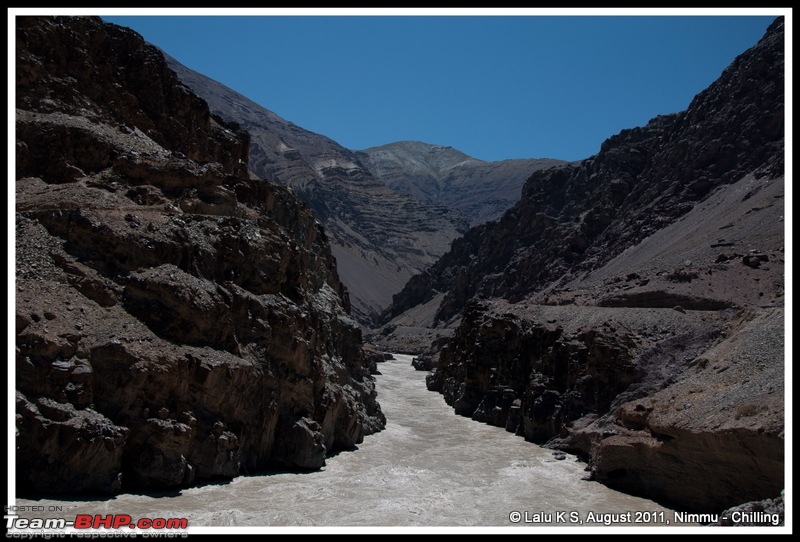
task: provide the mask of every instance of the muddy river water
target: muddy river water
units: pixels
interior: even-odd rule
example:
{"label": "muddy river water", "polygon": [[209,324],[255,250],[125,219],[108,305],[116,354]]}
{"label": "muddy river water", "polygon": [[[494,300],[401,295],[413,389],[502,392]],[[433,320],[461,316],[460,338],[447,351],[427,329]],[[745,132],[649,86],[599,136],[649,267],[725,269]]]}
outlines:
{"label": "muddy river water", "polygon": [[60,512],[19,512],[21,517],[71,517],[81,514],[103,515],[125,514],[135,518],[187,518],[190,533],[201,527],[336,526],[437,526],[552,527],[556,526],[604,528],[604,523],[614,527],[674,524],[675,512],[648,500],[616,492],[596,482],[583,481],[585,465],[569,455],[563,460],[555,459],[552,451],[536,446],[508,432],[455,415],[439,395],[425,390],[425,373],[413,370],[410,356],[396,355],[396,359],[379,364],[378,397],[388,421],[385,431],[367,437],[357,450],[331,456],[322,471],[307,473],[285,473],[240,477],[228,482],[187,489],[164,495],[141,495],[125,494],[102,500],[41,500],[17,499],[17,506],[35,506]]}

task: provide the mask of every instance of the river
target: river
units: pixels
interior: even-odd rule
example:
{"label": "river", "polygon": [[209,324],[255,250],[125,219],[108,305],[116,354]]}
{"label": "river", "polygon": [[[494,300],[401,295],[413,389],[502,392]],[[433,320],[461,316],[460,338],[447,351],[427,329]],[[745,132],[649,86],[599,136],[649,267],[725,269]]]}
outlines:
{"label": "river", "polygon": [[198,527],[337,526],[564,526],[603,527],[604,519],[619,527],[639,519],[657,523],[675,518],[672,511],[647,500],[614,491],[598,483],[583,480],[585,465],[569,454],[565,460],[557,460],[552,453],[498,428],[455,415],[439,394],[426,391],[423,373],[411,368],[411,356],[396,355],[394,359],[378,365],[381,375],[377,375],[378,398],[388,421],[385,431],[367,437],[357,450],[340,453],[328,459],[325,468],[316,472],[242,476],[228,482],[195,487],[160,496],[125,494],[102,500],[41,500],[17,499],[17,505],[59,510],[61,514],[20,512],[21,517],[63,516],[68,519],[78,514],[127,514],[134,518],[187,518],[191,533]]}

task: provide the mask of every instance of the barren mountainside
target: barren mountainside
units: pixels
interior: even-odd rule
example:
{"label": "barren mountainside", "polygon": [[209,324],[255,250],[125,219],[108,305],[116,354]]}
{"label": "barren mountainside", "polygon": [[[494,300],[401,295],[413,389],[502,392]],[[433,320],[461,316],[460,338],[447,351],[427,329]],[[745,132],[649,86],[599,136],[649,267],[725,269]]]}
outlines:
{"label": "barren mountainside", "polygon": [[473,158],[453,148],[413,141],[404,141],[358,151],[356,155],[372,174],[396,191],[407,194],[421,201],[461,211],[472,227],[496,219],[519,200],[522,187],[526,179],[535,171],[561,165],[565,161],[550,159],[512,159],[494,162],[487,162]]}
{"label": "barren mountainside", "polygon": [[133,32],[89,17],[18,17],[16,32],[16,456],[18,492],[69,493],[176,487],[276,467],[319,469],[328,453],[350,448],[385,425],[356,322],[350,318],[347,293],[338,277],[328,239],[310,211],[287,189],[254,177],[248,172],[249,134],[210,113],[207,104],[179,81],[159,51]]}
{"label": "barren mountainside", "polygon": [[497,221],[469,230],[436,264],[407,283],[383,317],[388,323],[375,338],[398,349],[404,341],[418,346],[420,337],[444,336],[415,364],[432,371],[426,382],[460,414],[510,430],[531,441],[583,454],[590,462],[592,476],[608,485],[692,510],[717,512],[742,502],[778,497],[784,485],[784,107],[783,18],[778,18],[757,45],[736,58],[715,83],[696,96],[686,111],[653,119],[645,126],[626,130],[604,142],[599,153],[576,166],[537,171],[525,183],[521,200]]}

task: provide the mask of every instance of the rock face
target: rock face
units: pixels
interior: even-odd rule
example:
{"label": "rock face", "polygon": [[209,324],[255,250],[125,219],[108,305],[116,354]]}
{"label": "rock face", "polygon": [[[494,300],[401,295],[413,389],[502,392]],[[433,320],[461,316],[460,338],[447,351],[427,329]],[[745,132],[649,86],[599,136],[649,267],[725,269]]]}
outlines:
{"label": "rock face", "polygon": [[276,466],[314,470],[324,464],[326,453],[351,447],[385,424],[362,348],[360,329],[350,317],[347,292],[339,280],[326,234],[309,210],[285,188],[258,179],[247,171],[249,135],[211,114],[205,102],[180,83],[160,52],[129,30],[82,17],[21,17],[17,19],[16,148],[16,327],[17,479],[19,492],[77,492],[176,487]]}
{"label": "rock face", "polygon": [[535,171],[562,165],[564,161],[552,159],[513,159],[494,162],[487,162],[473,158],[453,148],[413,141],[403,141],[358,151],[356,155],[375,177],[381,180],[394,190],[408,195],[420,201],[460,211],[473,226],[497,219],[520,199],[521,190],[526,179]]}
{"label": "rock face", "polygon": [[784,113],[783,18],[779,18],[756,46],[738,57],[713,85],[696,97],[685,112],[653,119],[647,126],[624,131],[606,141],[597,155],[574,167],[535,172],[525,184],[522,200],[497,221],[471,230],[428,271],[411,279],[385,314],[389,330],[412,311],[432,313],[433,328],[458,323],[452,338],[440,352],[425,355],[428,364],[438,356],[438,366],[428,378],[428,388],[441,392],[458,413],[508,429],[532,441],[582,454],[590,460],[594,478],[615,487],[694,510],[718,512],[742,502],[775,498],[784,486],[784,181],[783,177]]}

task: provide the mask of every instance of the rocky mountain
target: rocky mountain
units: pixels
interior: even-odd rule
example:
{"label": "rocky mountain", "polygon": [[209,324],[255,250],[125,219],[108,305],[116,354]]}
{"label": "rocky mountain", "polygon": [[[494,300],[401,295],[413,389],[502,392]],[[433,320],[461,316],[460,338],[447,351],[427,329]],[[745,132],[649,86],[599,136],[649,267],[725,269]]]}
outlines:
{"label": "rocky mountain", "polygon": [[450,244],[471,226],[495,219],[519,199],[522,185],[532,172],[564,163],[554,159],[528,159],[485,162],[470,157],[454,149],[417,142],[401,142],[359,151],[348,150],[327,137],[302,129],[227,87],[180,64],[177,60],[164,55],[181,80],[207,101],[213,113],[239,124],[251,134],[251,169],[260,177],[274,179],[291,188],[315,213],[328,232],[340,275],[350,294],[354,315],[364,326],[373,327],[393,297],[412,276],[425,270],[450,248]]}
{"label": "rocky mountain", "polygon": [[16,17],[16,362],[16,476],[18,492],[72,493],[174,487],[276,467],[315,469],[323,465],[327,454],[352,447],[384,424],[357,323],[348,315],[348,294],[338,277],[328,238],[309,210],[288,189],[254,177],[248,171],[249,135],[210,112],[207,104],[180,82],[159,51],[133,32],[89,17]]}
{"label": "rocky mountain", "polygon": [[377,340],[418,345],[420,336],[438,337],[438,348],[417,359],[418,367],[433,369],[427,381],[460,414],[513,431],[528,440],[581,454],[590,461],[591,476],[609,485],[691,510],[718,511],[746,502],[777,498],[784,486],[784,273],[785,265],[784,200],[784,23],[779,17],[758,44],[735,59],[714,84],[696,96],[686,111],[653,119],[645,126],[626,130],[604,142],[599,153],[577,165],[536,172],[526,181],[521,200],[497,221],[471,230],[427,271],[412,278],[395,298]]}
{"label": "rocky mountain", "polygon": [[326,137],[303,129],[217,82],[189,69],[167,55],[168,62],[183,82],[208,102],[213,113],[238,124],[251,134],[250,151],[250,169],[260,177],[274,179],[287,186],[312,209],[328,234],[339,273],[350,294],[354,317],[367,326],[374,324],[380,312],[389,305],[391,298],[409,278],[427,268],[448,249],[452,240],[465,232],[469,224],[460,214],[448,208],[426,204],[392,190],[366,168],[354,153]]}
{"label": "rocky mountain", "polygon": [[535,171],[564,164],[564,161],[552,159],[513,159],[494,162],[487,162],[473,158],[451,147],[432,145],[416,141],[403,141],[358,151],[356,155],[375,177],[381,180],[394,190],[409,195],[419,201],[461,211],[472,227],[496,219],[520,199],[521,189],[526,179]]}

